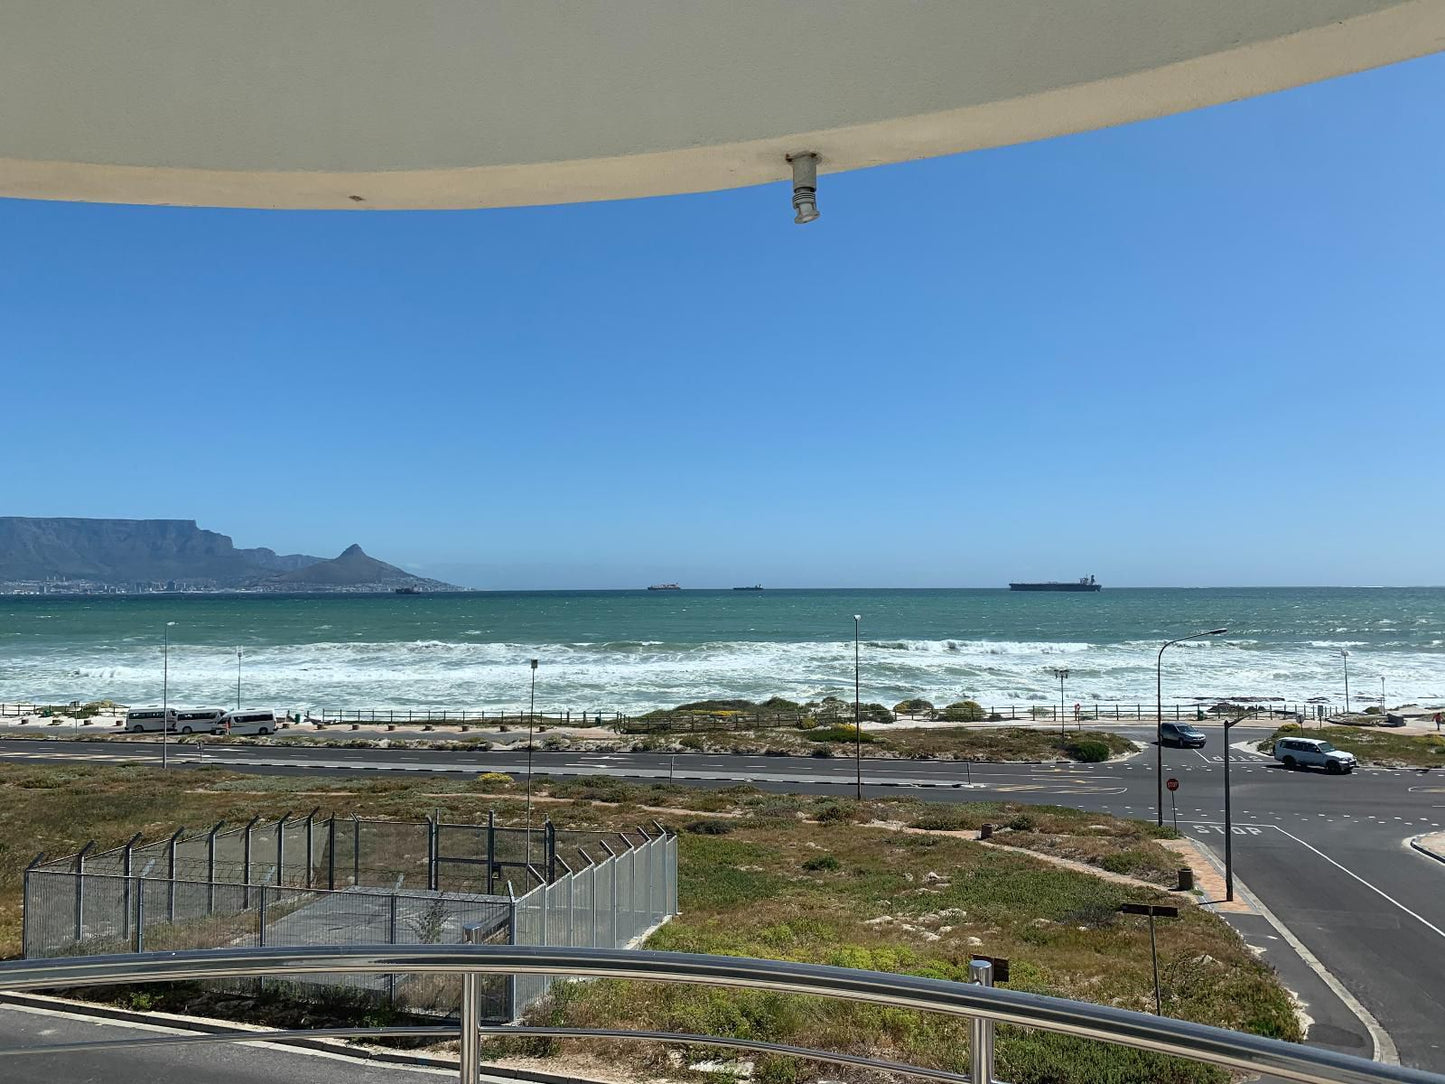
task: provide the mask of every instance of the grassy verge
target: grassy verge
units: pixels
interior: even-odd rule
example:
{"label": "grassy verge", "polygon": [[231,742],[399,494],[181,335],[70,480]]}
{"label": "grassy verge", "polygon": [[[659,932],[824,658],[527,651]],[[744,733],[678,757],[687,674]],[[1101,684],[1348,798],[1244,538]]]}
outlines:
{"label": "grassy verge", "polygon": [[[681,915],[654,936],[649,947],[804,960],[957,979],[976,953],[1010,958],[1014,987],[1144,1010],[1153,1004],[1147,929],[1115,912],[1120,902],[1153,898],[1152,890],[1119,885],[945,833],[993,822],[1006,842],[1148,876],[1149,861],[1132,857],[1156,847],[1152,827],[1062,808],[996,803],[941,805],[905,799],[858,803],[818,797],[763,794],[744,784],[717,792],[585,778],[535,782],[534,793],[560,827],[615,827],[657,815],[681,830]],[[104,848],[141,831],[154,840],[180,823],[205,824],[319,805],[327,812],[415,818],[440,806],[451,819],[478,817],[492,807],[504,823],[520,820],[523,806],[515,784],[491,774],[473,780],[250,777],[222,771],[68,767],[0,768],[0,951],[18,950],[20,871],[36,849],[63,855],[95,836]],[[561,984],[536,1016],[581,1025],[709,1032],[890,1057],[956,1070],[967,1067],[967,1024],[929,1014],[749,991],[615,982]],[[1191,907],[1159,930],[1165,1011],[1175,1016],[1297,1040],[1300,1033],[1286,993],[1221,920]],[[998,1039],[999,1076],[1012,1081],[1224,1081],[1216,1070],[1135,1052],[1003,1028]],[[120,995],[152,1006],[233,1013],[258,1022],[296,1020],[295,1004],[149,987]],[[595,1044],[589,1049],[637,1078],[707,1079],[683,1069],[693,1052]],[[757,1067],[760,1084],[782,1084],[840,1074],[836,1068],[762,1058]],[[372,1007],[327,1005],[320,1019],[371,1018]],[[492,1054],[550,1052],[550,1043],[492,1044]]]}
{"label": "grassy verge", "polygon": [[994,839],[999,843],[1088,864],[1109,872],[1127,875],[1167,888],[1176,885],[1179,857],[1157,843],[1160,838],[1174,838],[1175,831],[1137,820],[1124,820],[1061,806],[1023,806],[1012,803],[971,803],[964,805],[930,804],[906,821],[908,827],[932,831],[975,831],[984,823],[995,824]]}
{"label": "grassy verge", "polygon": [[1345,727],[1303,728],[1292,724],[1281,727],[1267,738],[1259,742],[1257,748],[1263,753],[1271,753],[1276,740],[1286,737],[1320,738],[1340,749],[1354,754],[1360,763],[1394,767],[1445,767],[1445,735],[1416,735],[1400,734],[1391,729]]}

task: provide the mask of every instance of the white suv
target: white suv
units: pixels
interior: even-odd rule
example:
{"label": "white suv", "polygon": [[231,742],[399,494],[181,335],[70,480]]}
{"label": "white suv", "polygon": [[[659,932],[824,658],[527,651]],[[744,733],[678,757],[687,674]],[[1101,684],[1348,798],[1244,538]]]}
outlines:
{"label": "white suv", "polygon": [[1282,763],[1287,770],[1299,767],[1323,767],[1331,774],[1349,773],[1356,767],[1356,759],[1352,753],[1338,750],[1325,740],[1304,738],[1284,738],[1275,742],[1273,753],[1274,759]]}

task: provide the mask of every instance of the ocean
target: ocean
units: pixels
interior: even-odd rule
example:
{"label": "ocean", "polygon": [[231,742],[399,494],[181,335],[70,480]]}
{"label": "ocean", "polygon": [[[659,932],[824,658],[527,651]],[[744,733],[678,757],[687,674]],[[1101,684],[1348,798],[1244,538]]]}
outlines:
{"label": "ocean", "polygon": [[162,691],[162,630],[171,620],[168,670],[172,704],[233,705],[239,648],[244,703],[285,709],[514,708],[527,702],[530,658],[538,657],[537,709],[635,711],[711,697],[853,697],[854,614],[860,614],[863,699],[890,704],[913,695],[941,704],[965,697],[992,704],[1058,701],[1058,683],[1049,668],[1067,666],[1066,700],[1152,702],[1156,651],[1163,640],[1224,625],[1227,635],[1172,648],[1165,656],[1165,701],[1233,696],[1344,700],[1343,650],[1348,650],[1352,701],[1378,702],[1382,677],[1388,702],[1445,703],[1445,588],[1266,588],[1258,589],[1108,589],[1096,594],[1011,593],[1006,590],[808,590],[635,592],[501,592],[406,596],[315,595],[0,597],[0,702],[111,699],[130,705],[159,703]]}

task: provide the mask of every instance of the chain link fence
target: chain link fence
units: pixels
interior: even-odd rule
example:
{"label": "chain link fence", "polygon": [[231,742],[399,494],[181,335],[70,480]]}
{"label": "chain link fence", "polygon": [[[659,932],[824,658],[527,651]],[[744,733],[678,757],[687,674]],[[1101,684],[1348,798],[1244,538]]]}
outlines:
{"label": "chain link fence", "polygon": [[[497,827],[492,820],[476,825],[327,818],[311,816],[220,832],[220,825],[189,837],[178,831],[165,840],[94,853],[91,847],[56,862],[33,861],[24,878],[23,943],[26,958],[226,947],[407,944],[501,943],[625,947],[677,912],[677,840],[659,825],[626,833]],[[460,1002],[460,978],[436,975],[334,975],[264,981],[297,997],[343,996],[422,1013],[451,1013]],[[549,987],[551,978],[496,976],[483,980],[484,1011],[490,1020],[512,1020]],[[261,980],[234,980],[230,986],[259,990]]]}

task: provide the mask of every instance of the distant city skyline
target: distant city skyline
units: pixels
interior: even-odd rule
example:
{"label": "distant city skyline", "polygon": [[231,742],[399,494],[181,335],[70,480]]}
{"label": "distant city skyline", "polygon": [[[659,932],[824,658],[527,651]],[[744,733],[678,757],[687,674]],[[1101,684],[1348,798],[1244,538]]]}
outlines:
{"label": "distant city skyline", "polygon": [[0,348],[8,391],[0,515],[194,519],[243,546],[333,556],[350,544],[423,576],[484,588],[626,588],[673,580],[686,586],[984,586],[1094,574],[1109,586],[1438,585],[1445,510],[1438,498],[1445,339],[1437,300],[1445,264],[1443,57],[1437,56],[1231,105],[1033,144],[822,178],[819,223],[791,226],[786,186],[627,202],[452,213],[290,213],[1,201]]}

